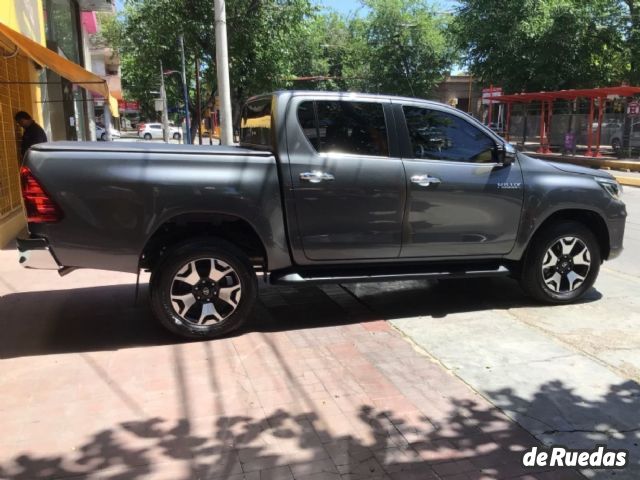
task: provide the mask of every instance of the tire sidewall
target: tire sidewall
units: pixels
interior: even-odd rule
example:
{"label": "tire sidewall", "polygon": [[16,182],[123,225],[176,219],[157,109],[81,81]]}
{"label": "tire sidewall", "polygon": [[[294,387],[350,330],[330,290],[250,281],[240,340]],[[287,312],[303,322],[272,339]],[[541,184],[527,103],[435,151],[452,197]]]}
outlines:
{"label": "tire sidewall", "polygon": [[[528,275],[534,275],[535,286],[538,294],[537,297],[551,303],[570,303],[581,297],[585,293],[592,287],[598,275],[601,261],[600,249],[597,241],[592,233],[581,225],[567,224],[569,225],[561,225],[556,228],[550,230],[538,240],[540,243],[536,246],[534,255],[531,259]],[[559,240],[568,236],[575,237],[582,241],[588,249],[591,259],[591,264],[585,281],[577,288],[571,292],[563,293],[554,292],[546,286],[542,272],[542,264],[547,251],[553,245]]]}
{"label": "tire sidewall", "polygon": [[[239,328],[250,314],[257,299],[257,280],[253,269],[245,255],[232,245],[225,242],[215,241],[186,244],[173,250],[161,264],[155,269],[151,282],[151,300],[153,309],[159,321],[168,329],[174,333],[187,338],[216,338]],[[199,326],[191,324],[183,319],[175,312],[171,300],[171,288],[176,274],[189,262],[205,258],[214,258],[225,262],[236,272],[241,288],[241,299],[235,311],[221,322],[206,326]]]}

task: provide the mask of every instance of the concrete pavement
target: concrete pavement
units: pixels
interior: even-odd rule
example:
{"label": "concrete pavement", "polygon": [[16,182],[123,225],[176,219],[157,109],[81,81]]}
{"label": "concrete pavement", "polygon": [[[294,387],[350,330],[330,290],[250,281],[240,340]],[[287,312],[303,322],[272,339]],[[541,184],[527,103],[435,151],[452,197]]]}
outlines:
{"label": "concrete pavement", "polygon": [[360,285],[351,287],[352,292],[376,314],[392,319],[392,324],[459,378],[547,445],[558,444],[576,448],[593,448],[595,444],[606,443],[609,447],[629,449],[633,466],[623,471],[584,471],[591,478],[640,479],[640,299],[640,189],[627,188],[625,194],[629,215],[625,240],[625,250],[621,257],[604,265],[595,287],[583,302],[577,305],[549,307],[532,304],[525,299],[516,283],[506,279],[475,281],[453,281],[440,285],[430,285],[423,282],[409,282],[386,286]]}

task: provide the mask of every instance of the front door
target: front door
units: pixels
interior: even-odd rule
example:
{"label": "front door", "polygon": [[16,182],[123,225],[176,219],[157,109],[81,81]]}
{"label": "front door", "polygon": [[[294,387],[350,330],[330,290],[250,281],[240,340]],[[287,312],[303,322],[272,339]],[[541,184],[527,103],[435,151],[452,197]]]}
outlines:
{"label": "front door", "polygon": [[345,262],[364,259],[385,259],[398,257],[400,253],[406,188],[403,165],[400,158],[391,155],[387,128],[390,103],[377,100],[346,100],[339,96],[315,100],[295,96],[290,103],[286,130],[296,223],[292,230],[304,253],[303,263],[322,261]]}
{"label": "front door", "polygon": [[401,256],[419,258],[477,256],[499,256],[508,253],[514,245],[519,224],[524,194],[522,173],[518,161],[506,166],[496,163],[496,141],[470,118],[435,106],[413,105],[394,105],[394,111],[400,122],[400,135],[404,153],[408,197],[407,202],[403,244]]}

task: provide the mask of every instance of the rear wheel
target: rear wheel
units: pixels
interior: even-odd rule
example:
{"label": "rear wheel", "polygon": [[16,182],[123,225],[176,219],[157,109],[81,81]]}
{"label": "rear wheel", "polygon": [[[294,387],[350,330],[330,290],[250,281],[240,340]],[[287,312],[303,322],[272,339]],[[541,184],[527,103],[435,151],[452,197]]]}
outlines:
{"label": "rear wheel", "polygon": [[246,321],[252,310],[257,298],[257,282],[255,272],[246,256],[232,244],[217,239],[194,242],[177,247],[154,271],[151,281],[151,299],[153,311],[160,322],[173,333],[188,338],[216,338],[237,329]]}
{"label": "rear wheel", "polygon": [[551,225],[535,236],[526,258],[521,279],[521,284],[528,295],[542,302],[556,304],[571,303],[579,298],[592,287],[598,275],[601,262],[600,247],[593,233],[582,224],[575,222],[568,222]]}
{"label": "rear wheel", "polygon": [[177,132],[173,134],[173,139],[176,140],[180,140],[181,136],[180,133]]}

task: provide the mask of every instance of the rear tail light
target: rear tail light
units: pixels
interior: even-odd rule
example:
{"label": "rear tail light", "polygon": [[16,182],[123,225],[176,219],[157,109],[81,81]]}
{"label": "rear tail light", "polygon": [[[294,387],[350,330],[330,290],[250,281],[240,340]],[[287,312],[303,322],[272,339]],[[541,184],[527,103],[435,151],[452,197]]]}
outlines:
{"label": "rear tail light", "polygon": [[57,205],[41,186],[28,167],[22,166],[20,171],[22,194],[26,211],[28,222],[35,223],[51,223],[60,221],[62,218],[62,212]]}

